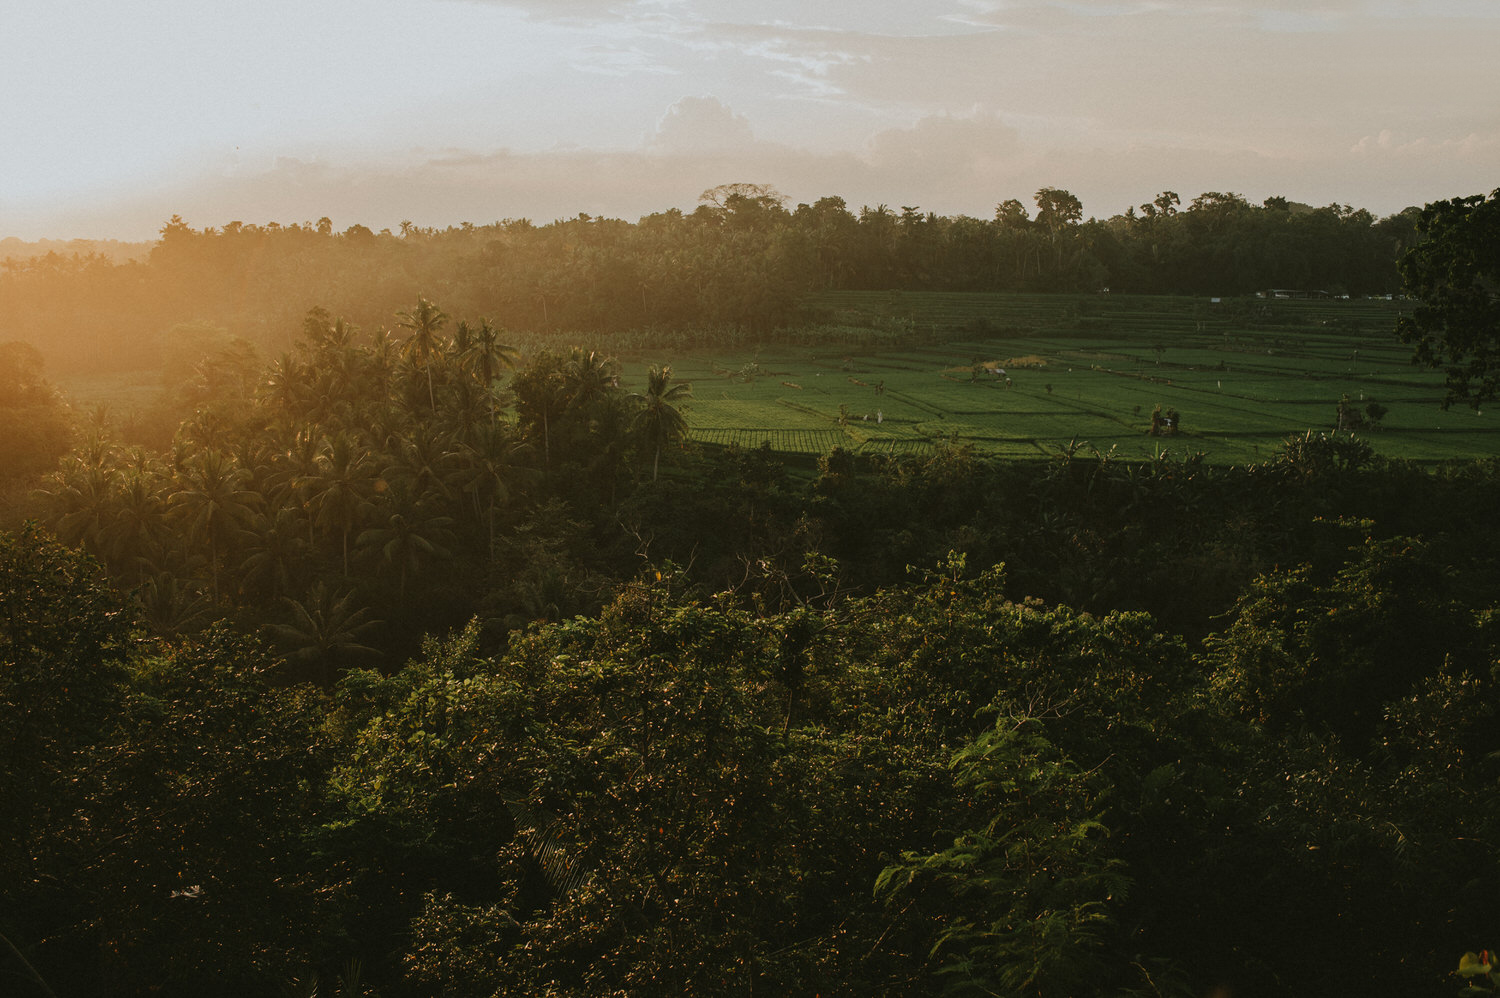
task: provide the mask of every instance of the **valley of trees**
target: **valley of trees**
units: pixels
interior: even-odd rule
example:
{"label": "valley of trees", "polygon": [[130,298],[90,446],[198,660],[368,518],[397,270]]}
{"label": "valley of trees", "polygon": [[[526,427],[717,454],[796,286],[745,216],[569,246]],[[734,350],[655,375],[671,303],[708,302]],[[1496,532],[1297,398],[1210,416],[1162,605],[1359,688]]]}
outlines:
{"label": "valley of trees", "polygon": [[[1458,953],[1492,943],[1494,848],[1500,832],[1500,460],[1420,467],[1381,459],[1352,434],[1307,432],[1262,464],[1216,469],[1188,456],[1131,465],[1077,446],[1046,462],[988,462],[955,444],[918,459],[829,452],[814,467],[790,467],[768,450],[684,449],[692,392],[663,363],[631,386],[604,349],[552,345],[518,358],[509,326],[434,293],[409,293],[364,330],[331,308],[302,308],[270,363],[211,321],[176,325],[161,399],[150,411],[74,413],[56,466],[6,466],[13,497],[0,553],[0,975],[18,995],[597,995],[740,994],[1277,995],[1448,993]],[[65,412],[29,346],[0,352],[0,377],[37,427]],[[257,238],[341,241],[316,229]],[[162,241],[240,239],[185,231]]]}

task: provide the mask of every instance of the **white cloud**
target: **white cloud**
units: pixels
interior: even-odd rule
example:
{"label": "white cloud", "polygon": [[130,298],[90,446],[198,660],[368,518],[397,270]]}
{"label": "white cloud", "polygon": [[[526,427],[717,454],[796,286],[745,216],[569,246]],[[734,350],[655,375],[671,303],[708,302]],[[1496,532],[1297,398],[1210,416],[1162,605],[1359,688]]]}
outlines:
{"label": "white cloud", "polygon": [[869,147],[869,159],[876,168],[893,174],[910,176],[915,184],[936,177],[946,177],[950,180],[977,177],[993,169],[996,165],[1015,161],[1021,151],[1017,132],[992,113],[976,110],[967,116],[936,115],[922,118],[910,127],[885,130],[874,136]]}
{"label": "white cloud", "polygon": [[662,116],[648,142],[649,148],[674,153],[689,153],[731,151],[751,145],[755,140],[749,121],[712,96],[693,97],[687,96],[678,101]]}
{"label": "white cloud", "polygon": [[1500,132],[1485,134],[1474,132],[1461,136],[1442,138],[1423,137],[1407,138],[1389,129],[1384,129],[1373,135],[1365,135],[1349,149],[1352,155],[1363,157],[1405,157],[1453,159],[1481,161],[1490,166],[1500,163]]}

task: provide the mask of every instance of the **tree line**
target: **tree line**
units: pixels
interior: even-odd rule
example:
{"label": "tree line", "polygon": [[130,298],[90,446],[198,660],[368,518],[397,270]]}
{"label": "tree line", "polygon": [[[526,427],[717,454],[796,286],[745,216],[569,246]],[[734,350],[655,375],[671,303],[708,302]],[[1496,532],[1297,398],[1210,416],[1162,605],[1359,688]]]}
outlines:
{"label": "tree line", "polygon": [[163,358],[162,332],[184,322],[209,322],[251,342],[269,356],[283,348],[300,315],[316,304],[371,329],[420,291],[461,314],[484,315],[515,331],[585,335],[633,330],[748,329],[760,336],[811,318],[803,304],[814,292],[835,290],[1034,291],[1184,293],[1230,295],[1278,287],[1356,294],[1395,292],[1400,286],[1395,260],[1416,238],[1416,207],[1384,219],[1342,204],[1313,208],[1274,197],[1256,206],[1235,193],[1207,192],[1185,204],[1173,191],[1110,218],[1085,218],[1081,202],[1068,191],[1044,187],[1027,204],[1012,198],[997,205],[994,217],[940,216],[915,206],[851,208],[836,195],[788,208],[783,197],[764,185],[732,184],[709,190],[691,213],[675,209],[628,221],[583,215],[538,226],[525,218],[436,229],[407,224],[377,233],[357,224],[336,232],[330,219],[288,225],[231,223],[196,230],[174,215],[146,260],[118,264],[100,255],[47,255],[6,261],[0,273],[0,339],[23,339],[45,350],[53,367],[153,366]]}

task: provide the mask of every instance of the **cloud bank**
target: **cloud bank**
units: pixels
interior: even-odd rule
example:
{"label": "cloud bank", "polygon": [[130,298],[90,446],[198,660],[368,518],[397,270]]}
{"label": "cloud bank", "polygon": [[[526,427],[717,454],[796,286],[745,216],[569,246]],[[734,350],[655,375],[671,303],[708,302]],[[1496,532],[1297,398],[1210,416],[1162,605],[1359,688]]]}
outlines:
{"label": "cloud bank", "polygon": [[836,193],[854,205],[888,203],[988,217],[998,201],[1058,185],[1078,193],[1090,215],[1109,216],[1169,188],[1357,204],[1384,215],[1428,200],[1484,191],[1500,183],[1500,3],[1477,0],[947,0],[916,5],[888,0],[761,0],[322,0],[315,5],[269,0],[264,11],[217,12],[180,0],[125,10],[100,0],[33,6],[12,22],[12,58],[0,65],[0,89],[13,97],[0,110],[1,235],[147,238],[174,212],[200,225],[329,217],[376,226],[572,216],[579,211],[628,218],[672,207],[692,208],[698,192],[724,182],[769,182],[798,202]]}

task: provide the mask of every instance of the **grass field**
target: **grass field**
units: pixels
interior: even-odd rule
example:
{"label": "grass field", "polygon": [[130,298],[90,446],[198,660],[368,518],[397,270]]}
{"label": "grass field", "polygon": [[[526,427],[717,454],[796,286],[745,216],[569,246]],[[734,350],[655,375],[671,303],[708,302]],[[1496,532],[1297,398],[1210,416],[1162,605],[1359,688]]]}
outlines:
{"label": "grass field", "polygon": [[[646,364],[671,363],[676,379],[693,383],[694,397],[685,410],[693,439],[711,445],[769,446],[785,454],[818,455],[838,446],[864,453],[921,453],[944,441],[971,445],[986,455],[1043,458],[1076,443],[1130,459],[1199,453],[1212,464],[1250,463],[1273,455],[1287,435],[1333,429],[1341,395],[1360,413],[1373,401],[1388,410],[1378,425],[1358,432],[1380,454],[1423,462],[1500,455],[1500,411],[1441,410],[1442,374],[1411,366],[1409,349],[1393,336],[1394,321],[1406,302],[1381,300],[1319,301],[1132,296],[840,292],[819,296],[809,303],[821,320],[762,350],[627,355],[624,382],[629,389],[643,384]],[[145,407],[160,389],[159,373],[120,372],[57,380],[83,412],[103,404],[118,413]],[[1148,436],[1151,412],[1157,406],[1181,413],[1176,436]],[[975,366],[1004,368],[1004,376],[974,372]]]}
{"label": "grass field", "polygon": [[[1411,366],[1409,349],[1392,334],[1403,301],[1209,299],[1115,296],[841,293],[822,297],[830,346],[767,347],[759,352],[640,359],[672,363],[676,379],[693,382],[694,400],[685,412],[695,441],[770,447],[786,453],[822,453],[837,445],[860,452],[921,452],[939,441],[954,441],[1000,457],[1040,457],[1078,442],[1131,460],[1160,453],[1200,453],[1212,464],[1247,463],[1270,457],[1289,434],[1333,429],[1341,395],[1362,415],[1373,401],[1388,410],[1378,424],[1357,431],[1379,454],[1425,462],[1500,454],[1500,422],[1489,412],[1440,408],[1442,375]],[[893,346],[850,352],[837,346],[841,327],[892,329]],[[1147,433],[1154,406],[1180,412],[1179,434],[1153,437]],[[630,364],[626,379],[640,380],[640,364]]]}

